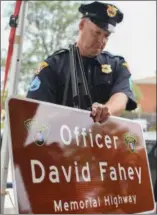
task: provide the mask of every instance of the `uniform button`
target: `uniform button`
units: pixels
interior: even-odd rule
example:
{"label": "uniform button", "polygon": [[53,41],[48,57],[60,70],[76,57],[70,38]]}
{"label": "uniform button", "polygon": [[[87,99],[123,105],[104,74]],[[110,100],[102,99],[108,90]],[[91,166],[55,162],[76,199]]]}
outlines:
{"label": "uniform button", "polygon": [[110,83],[110,81],[107,82]]}

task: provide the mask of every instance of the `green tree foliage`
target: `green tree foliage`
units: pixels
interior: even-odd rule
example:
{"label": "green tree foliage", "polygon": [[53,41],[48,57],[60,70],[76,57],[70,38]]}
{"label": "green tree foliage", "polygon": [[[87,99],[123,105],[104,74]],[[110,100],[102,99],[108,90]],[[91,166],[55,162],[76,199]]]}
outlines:
{"label": "green tree foliage", "polygon": [[1,67],[4,67],[5,65],[5,58],[3,57],[1,57]]}
{"label": "green tree foliage", "polygon": [[28,22],[26,30],[26,36],[25,40],[29,42],[29,51],[27,51],[27,57],[30,57],[30,59],[35,59],[39,61],[40,60],[54,52],[56,50],[72,42],[77,32],[77,23],[79,19],[79,15],[77,11],[78,9],[78,3],[70,1],[30,1],[28,9]]}
{"label": "green tree foliage", "polygon": [[50,55],[55,51],[61,48],[66,48],[69,44],[74,42],[77,33],[79,17],[78,9],[79,3],[71,1],[28,1],[28,11],[26,28],[25,30],[24,47],[27,46],[27,50],[24,50],[22,62],[20,80],[21,78],[21,88],[27,90],[29,83],[34,71],[38,67],[38,63],[43,60]]}
{"label": "green tree foliage", "polygon": [[[78,23],[80,18],[80,14],[78,12],[78,8],[81,2],[75,1],[28,1],[27,20],[24,34],[23,47],[22,59],[20,75],[20,80],[19,89],[24,89],[24,92],[27,91],[29,82],[30,82],[34,72],[37,68],[39,62],[43,60],[50,55],[55,51],[61,48],[67,48],[69,44],[75,41],[78,29]],[[13,14],[14,7],[13,5],[7,9],[6,14],[9,15]]]}
{"label": "green tree foliage", "polygon": [[137,86],[133,81],[132,85],[132,89],[134,93],[137,103],[139,102],[142,97],[143,96],[141,91],[139,87],[138,88],[138,84]]}

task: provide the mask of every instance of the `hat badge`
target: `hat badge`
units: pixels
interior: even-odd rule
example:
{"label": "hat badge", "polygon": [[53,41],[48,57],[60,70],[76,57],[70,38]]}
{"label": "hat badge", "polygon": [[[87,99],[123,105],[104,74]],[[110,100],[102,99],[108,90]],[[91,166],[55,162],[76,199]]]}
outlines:
{"label": "hat badge", "polygon": [[117,13],[117,10],[119,10],[115,7],[111,5],[108,5],[107,12],[108,16],[111,17],[115,17]]}
{"label": "hat badge", "polygon": [[111,65],[106,64],[102,64],[104,65],[101,65],[101,68],[103,73],[107,73],[107,74],[112,72],[112,70]]}

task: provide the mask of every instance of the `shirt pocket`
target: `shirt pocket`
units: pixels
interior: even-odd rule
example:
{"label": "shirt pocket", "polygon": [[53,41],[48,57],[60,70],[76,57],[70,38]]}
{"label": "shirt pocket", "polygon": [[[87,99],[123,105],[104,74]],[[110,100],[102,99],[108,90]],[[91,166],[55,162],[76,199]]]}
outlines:
{"label": "shirt pocket", "polygon": [[113,72],[107,74],[102,72],[100,74],[96,75],[95,80],[95,85],[97,86],[101,85],[108,86],[112,85],[113,79]]}
{"label": "shirt pocket", "polygon": [[97,75],[95,78],[94,83],[95,81],[94,86],[95,84],[94,90],[95,100],[98,102],[104,103],[105,102],[109,99],[110,93],[112,88],[113,80],[113,74],[112,72],[107,74],[101,72],[101,74]]}

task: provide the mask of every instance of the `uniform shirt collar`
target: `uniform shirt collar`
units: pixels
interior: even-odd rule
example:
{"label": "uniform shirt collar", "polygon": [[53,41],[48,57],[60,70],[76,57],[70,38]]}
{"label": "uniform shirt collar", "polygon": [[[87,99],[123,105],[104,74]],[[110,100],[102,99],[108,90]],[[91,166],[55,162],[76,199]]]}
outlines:
{"label": "uniform shirt collar", "polygon": [[96,63],[100,64],[98,56],[94,56],[96,57],[82,57],[83,63],[86,64],[90,64],[88,63],[94,64],[98,64]]}

